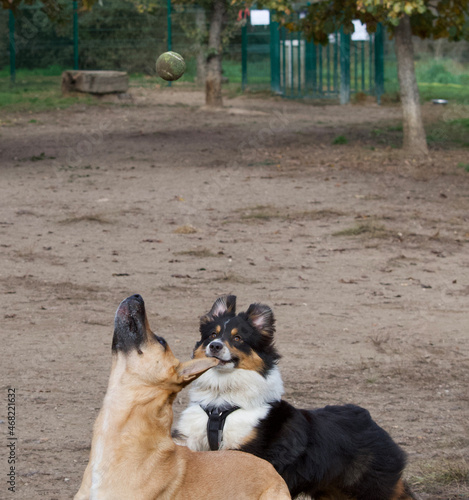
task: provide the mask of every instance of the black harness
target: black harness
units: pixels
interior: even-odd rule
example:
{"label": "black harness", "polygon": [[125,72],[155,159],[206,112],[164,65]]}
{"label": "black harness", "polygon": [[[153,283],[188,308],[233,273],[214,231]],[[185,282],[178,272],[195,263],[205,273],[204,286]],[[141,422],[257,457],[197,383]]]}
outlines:
{"label": "black harness", "polygon": [[235,406],[209,407],[205,408],[202,405],[201,408],[208,414],[207,430],[207,434],[210,450],[214,451],[219,450],[221,444],[223,440],[223,430],[227,416],[241,407]]}

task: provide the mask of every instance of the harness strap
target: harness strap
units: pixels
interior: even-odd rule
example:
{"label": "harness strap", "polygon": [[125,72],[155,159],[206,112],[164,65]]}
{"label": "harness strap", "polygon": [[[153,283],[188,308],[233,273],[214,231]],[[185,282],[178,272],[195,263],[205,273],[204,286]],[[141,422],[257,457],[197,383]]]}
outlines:
{"label": "harness strap", "polygon": [[223,440],[223,430],[227,416],[241,407],[235,406],[222,409],[217,407],[209,407],[205,408],[201,406],[201,408],[208,414],[207,431],[207,435],[210,448],[211,451],[218,451]]}

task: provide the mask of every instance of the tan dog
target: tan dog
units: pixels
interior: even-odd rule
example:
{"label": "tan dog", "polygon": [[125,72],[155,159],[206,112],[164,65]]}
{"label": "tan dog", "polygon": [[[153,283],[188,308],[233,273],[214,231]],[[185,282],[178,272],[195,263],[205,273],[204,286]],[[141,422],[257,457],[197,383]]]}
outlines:
{"label": "tan dog", "polygon": [[234,451],[212,452],[194,452],[173,442],[170,435],[173,416],[172,403],[177,393],[191,381],[219,362],[213,358],[209,358],[179,363],[164,339],[153,334],[150,330],[142,297],[136,294],[123,301],[116,312],[114,337],[112,345],[113,359],[108,387],[101,410],[95,422],[89,463],[86,469],[80,489],[74,500],[188,500],[251,499],[274,500],[291,499],[286,484],[269,463],[252,455]]}

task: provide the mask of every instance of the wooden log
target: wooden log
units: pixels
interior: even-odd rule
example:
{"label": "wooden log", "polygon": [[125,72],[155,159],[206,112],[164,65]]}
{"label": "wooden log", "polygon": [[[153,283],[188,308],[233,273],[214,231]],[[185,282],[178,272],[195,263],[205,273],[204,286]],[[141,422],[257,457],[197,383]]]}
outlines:
{"label": "wooden log", "polygon": [[109,71],[90,71],[80,70],[70,71],[63,71],[62,78],[62,92],[65,94],[77,92],[101,95],[106,94],[123,93],[127,92],[129,85],[129,78],[127,72]]}

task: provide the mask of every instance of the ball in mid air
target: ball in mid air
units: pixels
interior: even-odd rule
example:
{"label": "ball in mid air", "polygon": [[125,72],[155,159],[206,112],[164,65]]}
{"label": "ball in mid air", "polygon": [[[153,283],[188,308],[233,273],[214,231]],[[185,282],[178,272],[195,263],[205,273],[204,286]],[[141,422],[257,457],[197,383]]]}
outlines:
{"label": "ball in mid air", "polygon": [[186,67],[185,61],[181,55],[175,52],[170,51],[164,53],[159,56],[156,62],[156,70],[158,75],[165,80],[170,81],[174,81],[180,78],[184,74]]}

